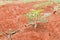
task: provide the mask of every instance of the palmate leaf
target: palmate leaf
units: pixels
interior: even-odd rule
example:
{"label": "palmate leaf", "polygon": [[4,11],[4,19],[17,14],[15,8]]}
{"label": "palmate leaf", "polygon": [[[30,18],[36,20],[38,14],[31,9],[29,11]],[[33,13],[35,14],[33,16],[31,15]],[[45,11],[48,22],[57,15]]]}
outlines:
{"label": "palmate leaf", "polygon": [[44,9],[40,9],[38,10],[34,10],[26,14],[26,16],[30,17],[28,18],[38,17],[40,12],[44,11],[42,10]]}
{"label": "palmate leaf", "polygon": [[38,9],[40,10],[33,10],[26,14],[24,14],[28,17],[29,23],[33,23],[35,21],[39,19],[37,18],[41,18],[40,17],[39,13],[43,11],[43,9]]}
{"label": "palmate leaf", "polygon": [[39,17],[39,13],[43,11],[43,9],[38,9],[40,10],[34,10],[32,13],[36,19]]}
{"label": "palmate leaf", "polygon": [[43,11],[43,9],[38,9],[40,10],[36,10],[32,11],[34,15],[35,14],[39,14],[38,13]]}

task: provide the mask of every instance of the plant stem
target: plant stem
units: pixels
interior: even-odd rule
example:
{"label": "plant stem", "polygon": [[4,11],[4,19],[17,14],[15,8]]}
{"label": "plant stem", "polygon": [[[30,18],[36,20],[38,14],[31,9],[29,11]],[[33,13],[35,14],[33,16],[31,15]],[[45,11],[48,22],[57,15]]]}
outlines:
{"label": "plant stem", "polygon": [[37,22],[35,21],[34,29],[38,28],[37,27]]}
{"label": "plant stem", "polygon": [[11,34],[12,35],[20,31],[21,30],[17,30],[15,31]]}
{"label": "plant stem", "polygon": [[10,33],[8,36],[10,40],[12,40],[12,35]]}

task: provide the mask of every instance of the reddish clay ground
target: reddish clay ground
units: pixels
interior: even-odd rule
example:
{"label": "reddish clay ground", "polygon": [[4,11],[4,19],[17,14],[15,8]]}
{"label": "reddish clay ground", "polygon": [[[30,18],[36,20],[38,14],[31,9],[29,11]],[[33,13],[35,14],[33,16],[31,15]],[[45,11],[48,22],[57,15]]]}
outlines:
{"label": "reddish clay ground", "polygon": [[[24,26],[22,27],[22,25],[27,24],[28,23],[28,20],[26,16],[23,16],[23,14],[27,13],[29,10],[32,9],[33,7],[32,7],[35,3],[28,3],[28,4],[6,4],[6,5],[0,6],[0,32],[5,32],[8,33],[9,29],[11,29],[15,31],[16,30],[20,29],[20,32],[17,33],[16,34],[12,35],[12,40],[60,40],[60,14],[59,13],[60,13],[60,11],[56,12],[56,13],[58,13],[58,14],[54,14],[52,13],[53,11],[51,11],[51,9],[49,9],[48,7],[46,7],[47,10],[45,10],[45,12],[48,10],[49,11],[53,14],[49,18],[46,19],[49,21],[47,23],[38,23],[38,24],[41,24],[37,28],[36,30],[33,28],[33,26],[24,27]],[[3,35],[0,35],[0,40],[11,40]],[[21,27],[19,28],[19,27]],[[48,9],[49,9],[49,10]]]}

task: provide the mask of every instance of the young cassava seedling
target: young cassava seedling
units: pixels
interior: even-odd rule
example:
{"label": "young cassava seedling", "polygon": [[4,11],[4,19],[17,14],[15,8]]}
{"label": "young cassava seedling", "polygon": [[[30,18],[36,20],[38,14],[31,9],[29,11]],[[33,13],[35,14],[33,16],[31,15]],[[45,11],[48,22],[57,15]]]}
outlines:
{"label": "young cassava seedling", "polygon": [[38,21],[40,17],[39,13],[43,11],[43,9],[35,10],[34,9],[29,12],[24,15],[27,16],[29,21],[29,24],[34,24],[34,29],[36,29],[37,25],[37,21]]}

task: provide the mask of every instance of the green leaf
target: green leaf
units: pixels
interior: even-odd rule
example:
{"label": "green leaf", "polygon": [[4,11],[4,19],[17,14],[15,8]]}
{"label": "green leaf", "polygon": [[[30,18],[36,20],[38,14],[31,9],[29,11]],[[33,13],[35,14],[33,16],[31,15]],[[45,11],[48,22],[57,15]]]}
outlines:
{"label": "green leaf", "polygon": [[42,10],[44,9],[38,9],[40,10],[35,10],[31,12],[35,15],[36,15],[40,12],[44,11]]}
{"label": "green leaf", "polygon": [[[26,15],[29,19],[29,22],[35,22],[33,21],[38,20],[38,18],[40,18],[39,12],[42,12],[44,10],[40,9],[38,10],[33,10],[26,14]],[[34,19],[36,20],[33,20]]]}
{"label": "green leaf", "polygon": [[31,13],[35,16],[34,17],[38,18],[39,17],[39,13],[43,11],[43,9],[39,9],[41,10],[35,10]]}

